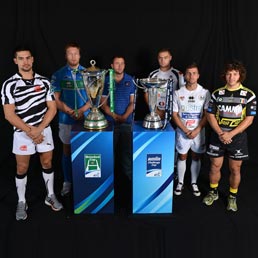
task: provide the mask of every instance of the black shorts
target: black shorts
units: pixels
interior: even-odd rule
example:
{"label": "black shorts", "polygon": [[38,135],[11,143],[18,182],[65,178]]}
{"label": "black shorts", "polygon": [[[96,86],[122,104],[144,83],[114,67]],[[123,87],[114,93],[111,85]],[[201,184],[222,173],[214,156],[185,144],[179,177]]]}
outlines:
{"label": "black shorts", "polygon": [[249,157],[248,153],[247,136],[246,132],[245,132],[238,134],[232,138],[232,142],[229,144],[223,144],[219,139],[218,135],[214,132],[212,132],[211,135],[209,144],[206,152],[209,156],[214,158],[219,157],[225,156],[225,155],[229,158],[235,160],[247,160]]}

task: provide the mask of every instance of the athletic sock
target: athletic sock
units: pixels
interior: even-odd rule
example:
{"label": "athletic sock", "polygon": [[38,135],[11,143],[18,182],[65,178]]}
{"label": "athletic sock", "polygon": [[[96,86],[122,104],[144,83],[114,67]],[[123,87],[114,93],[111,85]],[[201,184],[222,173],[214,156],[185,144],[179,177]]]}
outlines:
{"label": "athletic sock", "polygon": [[201,163],[200,160],[192,160],[191,165],[191,182],[192,184],[197,182],[198,177],[200,172]]}
{"label": "athletic sock", "polygon": [[48,169],[43,169],[42,173],[45,183],[47,194],[49,198],[53,193],[54,195],[54,173],[52,168]]}
{"label": "athletic sock", "polygon": [[177,164],[178,181],[179,182],[183,184],[184,183],[184,179],[186,168],[186,160],[182,160],[178,159]]}
{"label": "athletic sock", "polygon": [[218,192],[218,183],[214,184],[210,183],[210,191],[213,191],[216,195]]}
{"label": "athletic sock", "polygon": [[230,195],[236,198],[237,197],[238,189],[239,188],[231,188],[230,186],[229,193]]}
{"label": "athletic sock", "polygon": [[15,179],[17,191],[18,197],[18,202],[19,202],[23,201],[22,202],[26,203],[25,193],[26,191],[27,177],[27,173],[26,173],[22,175],[19,175],[17,173]]}

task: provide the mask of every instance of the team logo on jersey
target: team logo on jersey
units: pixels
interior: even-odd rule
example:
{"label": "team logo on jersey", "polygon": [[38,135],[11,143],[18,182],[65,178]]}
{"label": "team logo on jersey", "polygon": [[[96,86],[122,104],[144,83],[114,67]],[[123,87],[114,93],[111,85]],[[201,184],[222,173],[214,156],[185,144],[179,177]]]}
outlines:
{"label": "team logo on jersey", "polygon": [[130,81],[126,81],[125,84],[125,86],[129,87],[130,85]]}
{"label": "team logo on jersey", "polygon": [[199,97],[199,101],[200,99],[201,101],[205,99],[206,98],[202,95],[200,95]]}
{"label": "team logo on jersey", "polygon": [[220,90],[219,93],[219,95],[224,95],[225,94],[225,90]]}
{"label": "team logo on jersey", "polygon": [[240,96],[246,96],[247,95],[247,91],[241,90],[240,92]]}
{"label": "team logo on jersey", "polygon": [[184,98],[184,96],[181,96],[179,97],[181,101],[184,101],[185,96]]}
{"label": "team logo on jersey", "polygon": [[27,151],[27,145],[22,145],[18,148],[22,151]]}
{"label": "team logo on jersey", "polygon": [[219,97],[217,98],[217,102],[223,102],[223,98]]}
{"label": "team logo on jersey", "polygon": [[34,91],[37,92],[41,91],[42,90],[40,85],[35,85],[34,87]]}

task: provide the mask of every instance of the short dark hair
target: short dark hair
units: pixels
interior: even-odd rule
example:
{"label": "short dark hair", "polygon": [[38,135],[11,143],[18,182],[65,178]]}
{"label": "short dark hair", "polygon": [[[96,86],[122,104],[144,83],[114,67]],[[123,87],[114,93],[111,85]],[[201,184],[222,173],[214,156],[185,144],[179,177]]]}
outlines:
{"label": "short dark hair", "polygon": [[18,57],[17,56],[17,52],[25,51],[29,51],[32,56],[33,56],[33,53],[31,47],[27,45],[21,44],[23,45],[19,45],[14,48],[13,53],[14,58]]}
{"label": "short dark hair", "polygon": [[245,80],[246,76],[246,69],[241,61],[237,60],[234,60],[225,64],[224,69],[222,73],[221,77],[226,83],[226,75],[228,71],[230,71],[234,70],[239,71],[240,76],[239,81],[241,83]]}
{"label": "short dark hair", "polygon": [[111,62],[113,65],[114,59],[118,58],[122,58],[124,61],[125,63],[125,57],[121,54],[117,54],[115,55],[111,58]]}
{"label": "short dark hair", "polygon": [[170,49],[171,48],[167,48],[166,47],[159,49],[158,54],[158,55],[162,52],[168,52],[172,57],[172,53]]}
{"label": "short dark hair", "polygon": [[78,43],[74,42],[70,42],[66,44],[64,49],[66,54],[67,49],[71,47],[77,48],[80,52],[81,49]]}
{"label": "short dark hair", "polygon": [[185,73],[188,69],[194,68],[197,68],[198,72],[199,72],[198,64],[195,62],[191,62],[193,63],[188,64],[185,69]]}

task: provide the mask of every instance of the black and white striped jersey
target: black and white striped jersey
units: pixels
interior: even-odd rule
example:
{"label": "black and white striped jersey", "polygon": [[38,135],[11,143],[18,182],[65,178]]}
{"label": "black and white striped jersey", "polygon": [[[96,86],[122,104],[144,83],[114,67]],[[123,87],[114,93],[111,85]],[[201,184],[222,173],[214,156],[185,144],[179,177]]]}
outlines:
{"label": "black and white striped jersey", "polygon": [[34,78],[30,80],[25,80],[18,72],[15,75],[6,80],[3,84],[1,92],[2,100],[2,105],[9,104],[14,104],[16,108],[15,109],[16,114],[26,123],[30,125],[36,126],[41,123],[47,110],[47,101],[54,101],[54,93],[52,92],[49,79],[36,73],[34,74]]}

